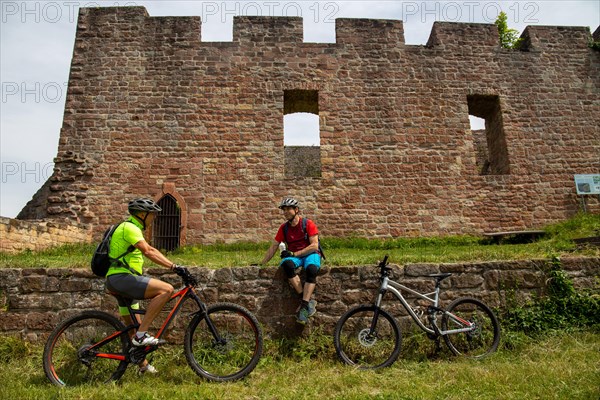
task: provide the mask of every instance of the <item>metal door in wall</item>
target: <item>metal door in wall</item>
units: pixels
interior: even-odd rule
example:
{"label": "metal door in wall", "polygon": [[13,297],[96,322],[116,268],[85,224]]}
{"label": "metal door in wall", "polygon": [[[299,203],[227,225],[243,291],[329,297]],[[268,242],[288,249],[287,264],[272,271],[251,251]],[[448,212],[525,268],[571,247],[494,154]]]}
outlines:
{"label": "metal door in wall", "polygon": [[154,247],[163,250],[170,251],[178,249],[180,242],[181,211],[176,199],[168,194],[163,197],[156,203],[163,209],[157,215],[153,225],[152,239]]}

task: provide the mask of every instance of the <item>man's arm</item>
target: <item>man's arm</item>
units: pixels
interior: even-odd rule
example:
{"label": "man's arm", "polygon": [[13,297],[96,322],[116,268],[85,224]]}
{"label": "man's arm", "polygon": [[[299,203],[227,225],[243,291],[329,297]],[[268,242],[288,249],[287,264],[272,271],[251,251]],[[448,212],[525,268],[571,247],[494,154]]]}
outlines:
{"label": "man's arm", "polygon": [[267,251],[263,259],[260,264],[262,265],[266,265],[272,258],[276,252],[278,248],[279,244],[277,241],[273,241],[271,245]]}
{"label": "man's arm", "polygon": [[139,240],[134,246],[141,251],[144,256],[155,263],[167,268],[172,269],[175,264],[168,259],[157,249],[148,244],[145,240]]}
{"label": "man's arm", "polygon": [[294,256],[298,257],[302,257],[313,253],[318,252],[318,235],[314,235],[309,237],[309,245],[306,247],[298,251],[294,252]]}

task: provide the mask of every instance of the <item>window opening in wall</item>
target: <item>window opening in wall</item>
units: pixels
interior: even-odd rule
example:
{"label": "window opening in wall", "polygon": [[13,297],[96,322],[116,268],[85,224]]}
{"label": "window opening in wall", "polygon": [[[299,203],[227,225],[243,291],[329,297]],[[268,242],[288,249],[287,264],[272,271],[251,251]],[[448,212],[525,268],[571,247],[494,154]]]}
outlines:
{"label": "window opening in wall", "polygon": [[480,174],[484,174],[484,171],[489,167],[487,143],[485,127],[485,120],[471,115],[469,115],[470,126],[473,137],[473,143],[476,156],[476,168]]}
{"label": "window opening in wall", "polygon": [[295,113],[284,116],[284,146],[320,146],[320,139],[319,116],[309,113]]}
{"label": "window opening in wall", "polygon": [[157,215],[153,224],[152,239],[154,247],[163,250],[172,251],[178,248],[180,244],[181,210],[174,197],[168,194],[163,197],[156,203],[163,209]]}
{"label": "window opening in wall", "polygon": [[469,119],[471,130],[485,130],[485,120],[471,115],[469,115]]}
{"label": "window opening in wall", "polygon": [[481,175],[498,175],[510,173],[510,166],[505,136],[503,126],[502,117],[499,99],[498,95],[467,95],[469,117],[476,151],[476,163],[478,170]]}
{"label": "window opening in wall", "polygon": [[314,90],[284,90],[284,168],[286,177],[294,178],[303,177],[321,177],[320,137],[318,91]]}

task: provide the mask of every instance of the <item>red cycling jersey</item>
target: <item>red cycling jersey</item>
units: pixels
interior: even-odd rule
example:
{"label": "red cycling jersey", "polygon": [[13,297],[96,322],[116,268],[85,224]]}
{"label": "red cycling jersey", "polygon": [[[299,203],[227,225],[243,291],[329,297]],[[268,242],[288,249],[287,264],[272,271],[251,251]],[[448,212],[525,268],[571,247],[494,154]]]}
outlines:
{"label": "red cycling jersey", "polygon": [[[294,252],[299,251],[305,248],[309,245],[309,242],[305,240],[305,234],[302,230],[302,217],[300,217],[298,224],[294,226],[289,225],[287,232],[287,242],[283,232],[284,227],[287,222],[281,225],[275,237],[276,242],[286,242],[288,250]],[[308,218],[306,226],[306,231],[309,237],[311,237],[318,234],[318,230],[316,224]]]}

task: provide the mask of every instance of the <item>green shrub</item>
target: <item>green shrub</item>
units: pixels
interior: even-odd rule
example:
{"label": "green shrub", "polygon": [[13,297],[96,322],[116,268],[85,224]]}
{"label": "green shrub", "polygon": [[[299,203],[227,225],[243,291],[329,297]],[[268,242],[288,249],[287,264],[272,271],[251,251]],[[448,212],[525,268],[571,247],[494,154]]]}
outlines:
{"label": "green shrub", "polygon": [[547,291],[546,295],[521,306],[516,304],[508,307],[502,314],[502,321],[505,329],[524,333],[531,336],[545,331],[560,330],[568,330],[582,328],[590,328],[595,331],[600,330],[600,298],[589,291],[576,291],[570,278],[561,267],[560,258],[554,257],[550,263],[550,269],[546,272],[547,278]]}

